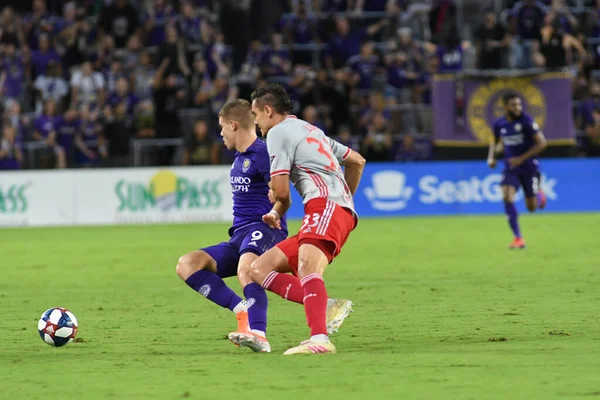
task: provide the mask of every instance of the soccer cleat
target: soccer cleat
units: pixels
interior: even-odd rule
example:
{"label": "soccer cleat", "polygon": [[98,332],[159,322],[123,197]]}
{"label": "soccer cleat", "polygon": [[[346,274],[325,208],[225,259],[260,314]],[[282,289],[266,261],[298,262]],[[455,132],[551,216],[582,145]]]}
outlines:
{"label": "soccer cleat", "polygon": [[511,244],[509,245],[509,249],[523,249],[527,246],[526,245],[525,241],[521,238],[515,238]]}
{"label": "soccer cleat", "polygon": [[236,318],[238,323],[238,329],[237,327],[238,332],[249,332],[250,328],[248,320],[248,312],[246,311],[242,311],[236,314]]}
{"label": "soccer cleat", "polygon": [[344,321],[349,315],[353,310],[353,304],[350,300],[328,299],[327,308],[327,331],[329,335],[330,335],[338,331]]}
{"label": "soccer cleat", "polygon": [[228,335],[229,340],[239,347],[247,347],[256,352],[271,353],[271,348],[270,344],[266,338],[249,331],[247,332],[233,332]]}
{"label": "soccer cleat", "polygon": [[538,205],[539,209],[543,209],[546,207],[547,203],[547,197],[545,194],[541,189],[538,193]]}
{"label": "soccer cleat", "polygon": [[336,353],[336,348],[334,344],[330,341],[323,342],[319,342],[310,340],[306,340],[299,345],[295,347],[291,348],[284,352],[284,355],[309,354],[317,354],[332,353]]}

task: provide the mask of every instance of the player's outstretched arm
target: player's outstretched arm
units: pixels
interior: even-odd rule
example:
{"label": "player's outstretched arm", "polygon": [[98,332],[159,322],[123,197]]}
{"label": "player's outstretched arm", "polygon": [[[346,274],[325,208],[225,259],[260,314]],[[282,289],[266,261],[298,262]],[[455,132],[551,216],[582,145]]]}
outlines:
{"label": "player's outstretched arm", "polygon": [[366,162],[366,161],[362,155],[355,151],[351,151],[347,158],[342,161],[342,164],[345,168],[345,179],[352,194],[353,197],[359,185]]}

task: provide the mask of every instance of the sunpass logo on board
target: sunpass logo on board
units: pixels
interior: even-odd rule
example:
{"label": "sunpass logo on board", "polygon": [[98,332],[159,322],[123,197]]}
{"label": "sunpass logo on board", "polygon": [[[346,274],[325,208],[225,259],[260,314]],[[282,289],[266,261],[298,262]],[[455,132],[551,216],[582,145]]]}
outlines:
{"label": "sunpass logo on board", "polygon": [[[371,178],[371,185],[365,188],[364,192],[373,209],[388,212],[402,210],[410,206],[411,200],[416,198],[421,203],[427,205],[464,203],[462,204],[488,202],[493,203],[502,201],[503,196],[500,185],[502,174],[490,174],[484,177],[473,176],[462,180],[446,180],[434,175],[425,175],[420,178],[416,188],[407,184],[407,175],[401,172],[392,170],[374,172]],[[555,200],[559,197],[556,192],[557,180],[543,175],[542,180],[542,186],[549,200]],[[519,191],[517,198],[522,198],[522,191]]]}
{"label": "sunpass logo on board", "polygon": [[217,178],[208,180],[196,181],[180,176],[169,170],[162,170],[153,175],[147,183],[139,182],[133,182],[122,179],[117,182],[114,189],[119,202],[117,212],[137,212],[158,209],[164,213],[175,210],[194,210],[214,208],[216,209],[221,205],[223,198],[220,191],[224,179]]}

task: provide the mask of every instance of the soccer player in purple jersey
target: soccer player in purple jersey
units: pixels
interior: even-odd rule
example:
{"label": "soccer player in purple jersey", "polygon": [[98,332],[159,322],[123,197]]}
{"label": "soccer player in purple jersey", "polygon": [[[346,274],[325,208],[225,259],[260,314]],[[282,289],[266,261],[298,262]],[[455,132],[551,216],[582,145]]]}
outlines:
{"label": "soccer player in purple jersey", "polygon": [[514,202],[517,190],[522,187],[525,195],[527,208],[530,212],[534,212],[537,208],[543,209],[546,205],[547,199],[541,187],[541,176],[537,157],[546,147],[545,137],[532,117],[522,111],[522,103],[520,98],[511,92],[503,96],[503,102],[505,109],[505,115],[497,120],[493,124],[494,139],[490,145],[487,162],[490,168],[495,168],[496,164],[495,154],[503,148],[505,167],[501,184],[503,194],[504,206],[514,238],[509,248],[525,248],[526,244],[521,234],[518,221],[518,215]]}
{"label": "soccer player in purple jersey", "polygon": [[[278,228],[273,228],[263,221],[263,216],[274,207],[269,198],[270,164],[266,143],[257,137],[250,102],[241,99],[231,101],[224,105],[219,114],[219,123],[225,146],[230,150],[236,150],[235,159],[231,168],[230,181],[233,192],[233,225],[229,230],[230,241],[190,252],[180,257],[176,269],[177,274],[188,286],[213,302],[234,312],[238,321],[238,331],[248,333],[261,340],[261,346],[252,348],[255,352],[270,352],[270,345],[266,339],[267,311],[268,303],[267,296],[261,285],[253,282],[249,274],[252,262],[269,249],[287,237],[287,224],[284,217]],[[247,300],[242,299],[227,286],[222,278],[237,276]],[[342,324],[337,318],[335,323],[328,326],[335,330]],[[336,304],[350,301],[329,299],[329,304]],[[331,307],[329,315],[335,318],[335,310]]]}
{"label": "soccer player in purple jersey", "polygon": [[[238,330],[251,331],[266,337],[267,295],[260,285],[253,283],[248,274],[250,265],[257,257],[287,236],[287,227],[284,221],[281,230],[271,228],[262,221],[262,215],[270,210],[272,206],[268,198],[270,176],[268,152],[265,143],[257,137],[249,103],[243,100],[234,100],[223,106],[219,114],[219,123],[225,146],[230,150],[236,149],[236,155],[230,173],[230,181],[233,192],[233,225],[229,230],[230,241],[187,253],[179,259],[176,269],[177,274],[190,287],[215,303],[234,312],[238,321]],[[223,282],[223,278],[237,276],[243,289],[245,301]]]}

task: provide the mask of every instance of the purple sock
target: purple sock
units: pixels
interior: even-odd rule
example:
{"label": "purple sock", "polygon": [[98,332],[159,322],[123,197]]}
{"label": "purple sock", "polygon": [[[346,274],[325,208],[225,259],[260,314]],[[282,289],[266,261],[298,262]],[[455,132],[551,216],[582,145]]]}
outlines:
{"label": "purple sock", "polygon": [[256,330],[266,332],[268,299],[265,291],[261,286],[256,283],[251,283],[243,288],[244,295],[249,306],[248,311],[248,317],[250,328]]}
{"label": "purple sock", "polygon": [[236,306],[243,300],[232,291],[218,275],[212,272],[203,270],[199,270],[190,276],[185,282],[189,286],[196,291],[213,302],[222,307],[227,308],[233,311]]}
{"label": "purple sock", "polygon": [[514,203],[505,202],[505,212],[508,218],[509,224],[513,233],[515,238],[521,238],[521,235],[518,222],[518,213],[514,204]]}

